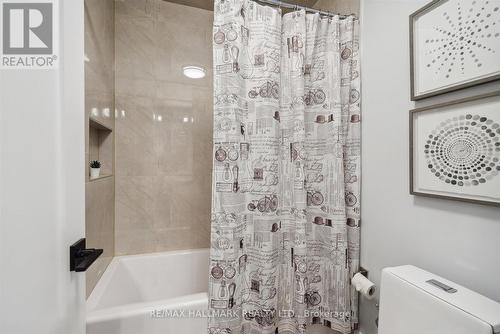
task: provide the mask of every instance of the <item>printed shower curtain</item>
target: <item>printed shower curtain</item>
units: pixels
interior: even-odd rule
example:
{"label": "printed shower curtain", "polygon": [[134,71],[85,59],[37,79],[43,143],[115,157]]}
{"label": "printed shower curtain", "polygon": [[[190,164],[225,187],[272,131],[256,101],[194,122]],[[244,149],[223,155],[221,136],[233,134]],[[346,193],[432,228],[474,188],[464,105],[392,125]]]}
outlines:
{"label": "printed shower curtain", "polygon": [[210,313],[209,334],[305,333],[307,324],[320,323],[343,333],[350,333],[357,323],[357,293],[350,284],[350,278],[359,270],[360,180],[360,96],[358,22],[355,18],[328,17],[297,11],[282,15],[280,9],[261,5],[249,0],[215,0],[213,39],[214,73],[214,148],[209,303]]}

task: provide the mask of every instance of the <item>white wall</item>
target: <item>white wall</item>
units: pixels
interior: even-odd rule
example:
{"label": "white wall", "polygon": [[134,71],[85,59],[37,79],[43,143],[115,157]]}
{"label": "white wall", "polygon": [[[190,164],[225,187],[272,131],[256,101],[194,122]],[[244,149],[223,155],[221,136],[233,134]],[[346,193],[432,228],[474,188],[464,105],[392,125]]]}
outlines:
{"label": "white wall", "polygon": [[69,272],[69,246],[84,235],[84,128],[84,99],[83,45],[84,37],[83,14],[83,0],[59,1],[58,19],[60,26],[60,63],[58,69],[45,70],[33,69],[0,69],[0,333],[25,334],[85,334],[85,273]]}
{"label": "white wall", "polygon": [[[408,15],[426,4],[429,0],[363,0],[361,6],[362,36],[363,124],[363,188],[361,263],[369,272],[369,277],[379,285],[381,271],[383,267],[407,264],[413,264],[463,285],[500,302],[500,208],[490,207],[444,200],[409,196],[408,127],[408,111],[413,108],[500,89],[500,82],[485,85],[429,99],[416,103],[410,101],[409,84]],[[377,316],[374,302],[363,301],[361,307],[361,329],[364,334],[376,334],[374,321]]]}

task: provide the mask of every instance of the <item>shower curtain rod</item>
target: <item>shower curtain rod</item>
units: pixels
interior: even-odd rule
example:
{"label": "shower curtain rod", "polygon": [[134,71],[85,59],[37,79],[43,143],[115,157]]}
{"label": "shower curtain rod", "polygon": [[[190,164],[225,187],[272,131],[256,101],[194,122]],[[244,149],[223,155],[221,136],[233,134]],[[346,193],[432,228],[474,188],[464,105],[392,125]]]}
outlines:
{"label": "shower curtain rod", "polygon": [[333,16],[337,15],[343,18],[350,16],[353,16],[355,19],[357,15],[353,14],[347,15],[329,12],[315,9],[299,5],[297,5],[277,0],[254,0],[257,2],[263,3],[268,5],[287,8],[292,9],[302,9],[306,11],[306,12],[317,13],[321,15],[329,16]]}

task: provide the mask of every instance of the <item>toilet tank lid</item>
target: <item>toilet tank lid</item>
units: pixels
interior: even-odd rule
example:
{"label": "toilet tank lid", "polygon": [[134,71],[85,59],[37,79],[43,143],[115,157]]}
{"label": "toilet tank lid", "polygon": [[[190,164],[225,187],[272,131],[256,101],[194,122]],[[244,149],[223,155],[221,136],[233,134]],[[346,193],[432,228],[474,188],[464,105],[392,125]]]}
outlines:
{"label": "toilet tank lid", "polygon": [[[485,322],[485,323],[490,324],[495,334],[500,333],[500,303],[497,302],[453,282],[411,265],[404,265],[404,266],[385,268],[384,270],[438,298]],[[445,284],[457,290],[455,293],[450,293],[427,282],[427,281],[433,279]]]}

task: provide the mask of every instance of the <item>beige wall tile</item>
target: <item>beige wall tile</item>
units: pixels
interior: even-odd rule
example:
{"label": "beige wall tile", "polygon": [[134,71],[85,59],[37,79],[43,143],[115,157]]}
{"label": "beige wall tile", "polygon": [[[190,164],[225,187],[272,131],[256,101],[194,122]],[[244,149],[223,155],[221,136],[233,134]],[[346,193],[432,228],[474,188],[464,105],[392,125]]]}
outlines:
{"label": "beige wall tile", "polygon": [[314,6],[315,8],[336,13],[348,15],[351,14],[356,14],[359,18],[360,8],[360,0],[319,0]]}
{"label": "beige wall tile", "polygon": [[[114,92],[114,87],[113,89],[113,93],[103,93],[97,92],[92,89],[92,83],[93,79],[88,79],[90,80],[86,80],[86,85],[85,108],[87,117],[90,117],[98,121],[103,124],[107,127],[113,129],[114,127],[114,117],[115,119],[114,110],[115,101]],[[89,64],[86,68],[91,66]]]}
{"label": "beige wall tile", "polygon": [[[116,0],[116,104],[117,108],[116,133],[116,254],[131,254],[180,249],[209,247],[212,138],[212,80],[211,61],[212,57],[211,36],[213,12],[193,8],[161,1],[124,1]],[[182,70],[183,65],[201,65],[207,70],[207,76],[199,81],[183,77]]]}
{"label": "beige wall tile", "polygon": [[102,248],[104,252],[97,262],[90,267],[86,274],[87,282],[87,296],[89,296],[95,285],[114,255],[114,231],[115,209],[114,182],[114,178],[110,177],[91,181],[86,183],[86,233],[87,247],[92,248]]}
{"label": "beige wall tile", "polygon": [[[169,82],[173,82],[193,86],[198,86],[207,87],[212,82],[211,69],[212,50],[211,46],[207,48],[206,31],[206,27],[196,24],[184,24],[165,21],[158,21],[156,27],[156,55],[154,64],[156,79]],[[207,70],[208,74],[205,78],[197,80],[188,79],[183,75],[182,68],[187,65],[194,65],[201,66]]]}
{"label": "beige wall tile", "polygon": [[157,174],[157,162],[154,144],[155,142],[155,124],[156,114],[153,108],[153,101],[151,97],[117,95],[117,102],[116,137],[116,174],[119,176],[153,176]]}
{"label": "beige wall tile", "polygon": [[86,230],[87,246],[91,248],[104,248],[103,257],[113,256],[114,242],[114,231],[113,224],[115,212],[114,207],[115,202],[114,185],[114,177],[109,177],[86,183]]}
{"label": "beige wall tile", "polygon": [[155,233],[153,226],[155,201],[153,189],[153,177],[149,176],[118,176],[116,187],[116,238],[115,253],[119,255],[136,253],[138,248],[143,252],[150,252],[154,251],[156,242]]}
{"label": "beige wall tile", "polygon": [[209,11],[193,7],[181,5],[166,1],[159,0],[159,12],[157,16],[159,21],[165,21],[182,25],[186,24],[190,26],[197,26],[205,28],[208,27],[212,30],[213,15],[213,11]]}
{"label": "beige wall tile", "polygon": [[114,47],[114,0],[85,0],[85,87],[87,93],[92,92],[102,94],[114,95],[114,56],[115,52]]}
{"label": "beige wall tile", "polygon": [[141,18],[146,17],[151,17],[158,12],[158,0],[116,0],[115,5],[116,15],[118,16],[137,17]]}
{"label": "beige wall tile", "polygon": [[89,157],[90,157],[89,161],[98,160],[99,160],[99,131],[95,128],[89,128]]}
{"label": "beige wall tile", "polygon": [[[118,95],[123,96],[140,96],[153,98],[155,94],[155,80],[152,78],[138,78],[132,75],[130,76],[124,75],[121,71],[117,71],[115,79],[116,79],[115,88],[117,97],[118,99]],[[117,69],[120,68],[117,64]],[[126,67],[130,67],[127,64]]]}
{"label": "beige wall tile", "polygon": [[100,130],[98,134],[99,154],[99,160],[101,163],[101,173],[104,175],[109,175],[113,174],[114,154],[114,134],[110,131],[104,130]]}
{"label": "beige wall tile", "polygon": [[130,17],[124,17],[117,14],[116,21],[116,63],[119,70],[119,75],[135,78],[153,79],[153,60],[155,53],[155,45],[156,43],[154,34],[155,28],[155,22],[152,18]]}
{"label": "beige wall tile", "polygon": [[[114,232],[115,210],[114,181],[113,177],[90,181],[88,175],[89,171],[88,162],[96,159],[108,161],[102,166],[102,172],[108,174],[112,173],[114,154],[114,135],[100,136],[96,130],[89,130],[89,117],[92,117],[112,129],[114,128],[114,97],[115,93],[114,70],[115,66],[114,29],[114,0],[85,0],[85,100],[86,154],[85,158],[86,168],[86,232],[87,246],[93,248],[102,248],[105,252],[89,269],[86,274],[87,284],[87,297],[91,292],[114,255]],[[89,131],[95,131],[90,137]]]}
{"label": "beige wall tile", "polygon": [[114,256],[105,256],[101,255],[92,265],[86,272],[87,288],[87,296],[90,295],[91,290],[88,288],[90,287],[94,288],[97,283],[112,260]]}

